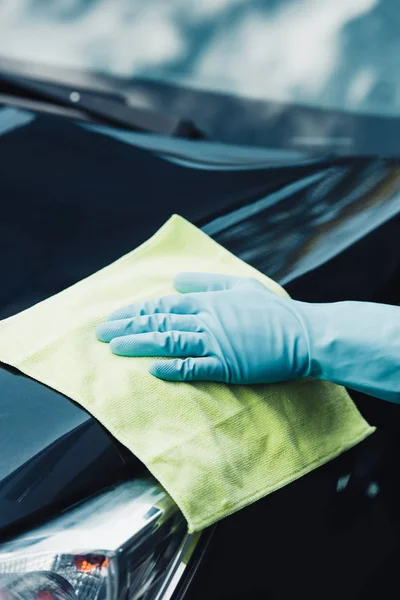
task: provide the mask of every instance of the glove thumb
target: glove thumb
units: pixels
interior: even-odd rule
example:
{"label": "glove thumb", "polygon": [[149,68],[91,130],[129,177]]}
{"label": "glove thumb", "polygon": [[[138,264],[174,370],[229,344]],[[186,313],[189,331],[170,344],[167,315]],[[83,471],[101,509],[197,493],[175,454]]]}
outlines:
{"label": "glove thumb", "polygon": [[238,282],[243,280],[242,278],[228,275],[209,273],[187,272],[177,273],[174,279],[174,286],[177,291],[183,293],[187,293],[213,291],[219,291],[231,289],[236,286]]}

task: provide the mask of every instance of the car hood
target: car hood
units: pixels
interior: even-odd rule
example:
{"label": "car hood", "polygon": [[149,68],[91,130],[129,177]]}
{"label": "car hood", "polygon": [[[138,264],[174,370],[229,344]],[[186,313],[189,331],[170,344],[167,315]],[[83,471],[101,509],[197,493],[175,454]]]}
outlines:
{"label": "car hood", "polygon": [[[273,148],[254,150],[232,146],[148,136],[73,122],[67,119],[0,107],[0,185],[1,209],[0,232],[0,272],[3,283],[0,289],[0,318],[7,318],[62,290],[120,257],[152,235],[172,213],[180,213],[243,259],[284,284],[295,297],[311,301],[327,301],[345,298],[382,300],[387,297],[387,284],[399,260],[393,249],[393,237],[380,232],[398,217],[400,171],[396,160],[312,157]],[[0,530],[7,533],[46,517],[120,479],[133,476],[144,467],[105,431],[98,422],[70,399],[6,366],[0,365]],[[366,270],[359,253],[360,244],[371,244],[375,252]],[[378,273],[373,280],[367,274],[375,262]]]}

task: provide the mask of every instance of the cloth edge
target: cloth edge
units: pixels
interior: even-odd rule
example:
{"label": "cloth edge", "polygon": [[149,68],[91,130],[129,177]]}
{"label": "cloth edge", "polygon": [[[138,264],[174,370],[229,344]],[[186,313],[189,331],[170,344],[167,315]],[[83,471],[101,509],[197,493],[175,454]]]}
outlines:
{"label": "cloth edge", "polygon": [[[169,491],[169,484],[165,485],[163,473],[158,474],[158,470],[154,465],[148,466],[141,456],[141,452],[137,452],[130,441],[126,440],[123,434],[114,431],[114,427],[109,424],[105,424],[102,417],[95,408],[91,407],[90,410],[84,406],[67,389],[61,389],[59,385],[54,386],[50,378],[40,378],[40,382],[68,397],[90,414],[116,439],[121,443],[141,461],[174,501],[187,521],[189,534],[200,531],[222,519],[229,516],[262,498],[282,488],[337,457],[362,441],[376,431],[376,427],[369,425],[352,402],[351,411],[357,413],[358,418],[362,419],[364,425],[361,433],[336,450],[319,458],[275,485],[259,490],[244,498],[232,510],[228,509],[222,510],[216,513],[210,518],[198,521],[190,518],[190,512],[183,501],[171,495]],[[25,366],[2,359],[0,354],[0,361],[17,369],[37,381],[36,376]]]}
{"label": "cloth edge", "polygon": [[184,511],[178,503],[177,504],[184,515],[188,523],[188,533],[194,533],[200,531],[229,516],[250,505],[272,493],[290,484],[327,463],[331,461],[360,443],[376,431],[376,427],[370,425],[366,422],[367,426],[363,432],[349,441],[346,445],[308,465],[275,485],[270,487],[263,491],[259,491],[251,495],[244,499],[239,503],[235,505],[235,509],[231,511],[222,511],[210,519],[198,522],[187,517]]}

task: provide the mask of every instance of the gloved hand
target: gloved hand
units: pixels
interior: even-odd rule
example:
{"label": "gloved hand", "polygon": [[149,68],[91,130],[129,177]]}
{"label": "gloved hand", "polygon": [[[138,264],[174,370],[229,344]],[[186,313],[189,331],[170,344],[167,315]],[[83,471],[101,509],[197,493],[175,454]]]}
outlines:
{"label": "gloved hand", "polygon": [[112,352],[125,356],[154,356],[175,357],[169,361],[157,361],[151,365],[150,372],[160,378],[173,381],[213,380],[221,382],[247,384],[280,382],[309,376],[333,382],[390,401],[400,403],[400,307],[359,302],[342,302],[327,304],[308,304],[276,295],[254,279],[198,273],[181,273],[175,279],[175,287],[181,294],[132,305],[113,313],[108,321],[97,329],[98,340],[110,342]]}
{"label": "gloved hand", "polygon": [[306,333],[296,301],[274,294],[257,280],[223,275],[196,273],[180,273],[174,281],[178,294],[129,306],[113,313],[107,322],[97,327],[97,338],[104,342],[109,342],[113,353],[124,356],[174,357],[174,360],[158,360],[151,365],[150,372],[160,378],[172,381],[210,380],[229,383],[248,384],[278,382],[307,376],[310,372],[310,358]]}

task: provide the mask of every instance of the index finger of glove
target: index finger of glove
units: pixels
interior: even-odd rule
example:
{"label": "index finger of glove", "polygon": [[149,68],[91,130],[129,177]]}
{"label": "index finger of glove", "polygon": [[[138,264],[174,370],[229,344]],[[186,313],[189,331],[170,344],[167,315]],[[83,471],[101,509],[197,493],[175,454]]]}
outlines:
{"label": "index finger of glove", "polygon": [[181,331],[184,332],[203,332],[202,322],[193,315],[171,314],[157,313],[150,315],[145,315],[138,317],[110,321],[100,324],[96,329],[97,338],[101,341],[108,342],[117,337],[127,336],[136,334],[156,332]]}
{"label": "index finger of glove", "polygon": [[110,321],[133,318],[141,316],[161,313],[168,314],[194,314],[196,311],[190,296],[183,296],[179,294],[154,299],[146,300],[146,301],[129,305],[121,308],[113,312],[106,320]]}

